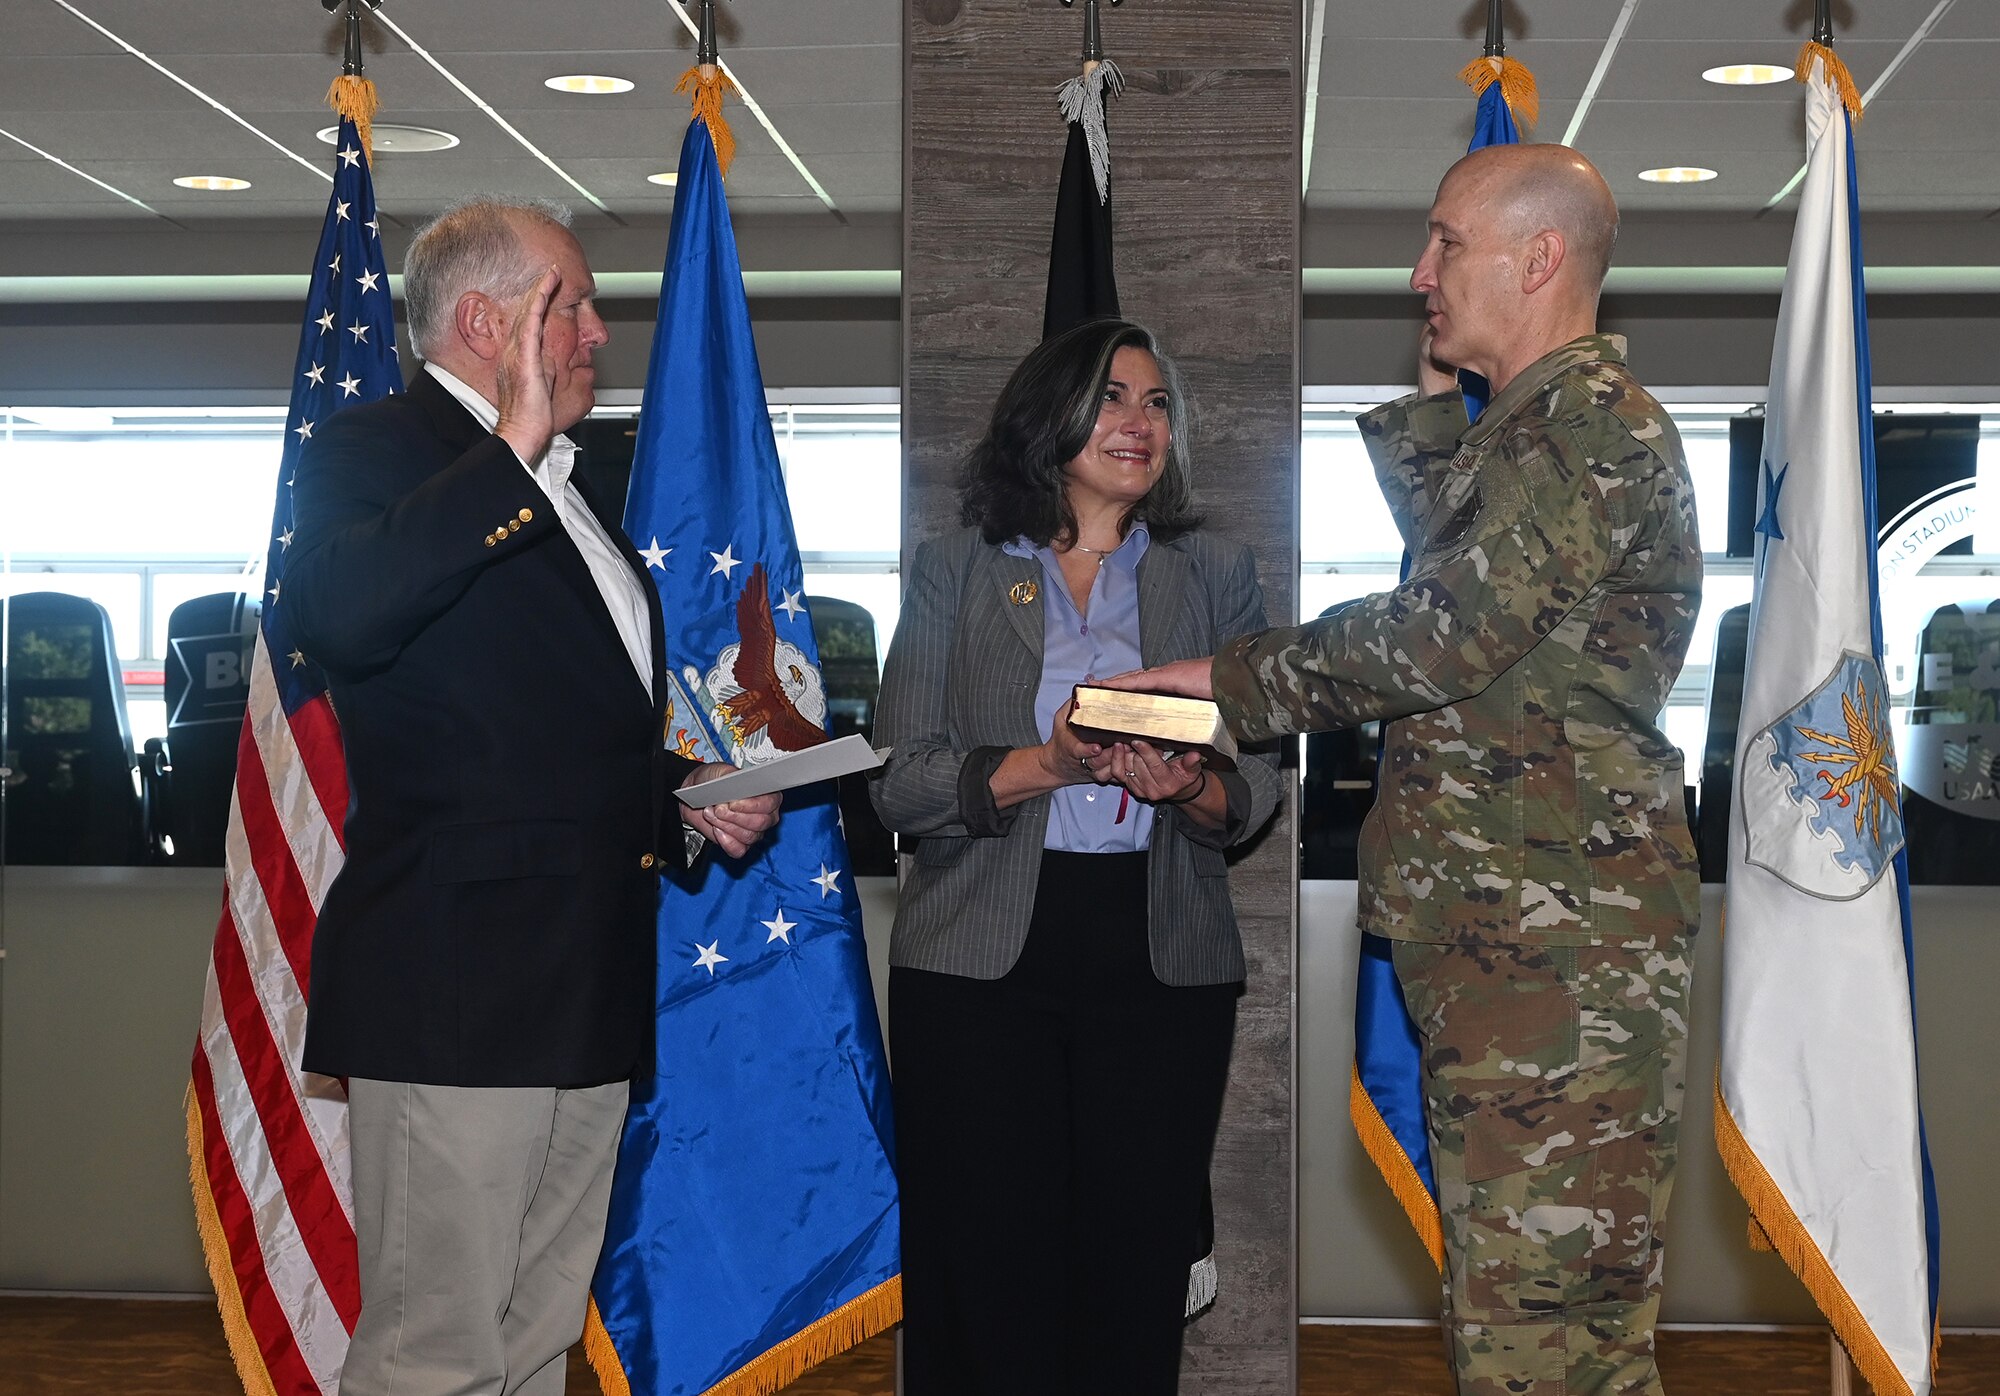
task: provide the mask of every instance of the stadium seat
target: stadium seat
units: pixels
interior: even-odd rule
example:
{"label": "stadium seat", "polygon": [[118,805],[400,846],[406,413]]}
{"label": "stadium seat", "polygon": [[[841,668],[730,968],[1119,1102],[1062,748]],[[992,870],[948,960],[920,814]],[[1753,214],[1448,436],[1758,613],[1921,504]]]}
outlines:
{"label": "stadium seat", "polygon": [[14,864],[117,866],[145,862],[149,834],[110,617],[103,606],[85,597],[41,590],[0,600],[6,614],[7,662],[5,860]]}

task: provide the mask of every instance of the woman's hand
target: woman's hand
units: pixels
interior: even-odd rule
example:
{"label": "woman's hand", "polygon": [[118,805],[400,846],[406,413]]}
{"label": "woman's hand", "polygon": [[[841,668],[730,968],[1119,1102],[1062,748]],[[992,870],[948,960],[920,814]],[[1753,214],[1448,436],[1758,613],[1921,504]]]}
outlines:
{"label": "woman's hand", "polygon": [[1069,720],[1074,708],[1073,697],[1054,714],[1050,739],[1036,749],[1042,769],[1058,786],[1088,782],[1110,784],[1116,779],[1112,751],[1096,743],[1084,740],[1070,725]]}
{"label": "woman's hand", "polygon": [[1115,784],[1112,749],[1084,739],[1068,723],[1074,705],[1071,699],[1054,714],[1050,739],[1040,745],[1010,750],[988,780],[997,808],[1005,809],[1060,788],[1081,783]]}
{"label": "woman's hand", "polygon": [[1129,744],[1116,742],[1109,753],[1112,778],[1138,799],[1151,803],[1165,803],[1191,799],[1204,779],[1200,752],[1187,752],[1171,759],[1142,739]]}

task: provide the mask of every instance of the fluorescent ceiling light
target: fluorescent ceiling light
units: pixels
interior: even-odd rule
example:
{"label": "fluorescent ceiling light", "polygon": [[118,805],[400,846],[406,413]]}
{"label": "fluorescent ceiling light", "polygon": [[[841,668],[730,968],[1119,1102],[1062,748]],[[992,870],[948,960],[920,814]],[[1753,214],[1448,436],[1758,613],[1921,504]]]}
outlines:
{"label": "fluorescent ceiling light", "polygon": [[232,177],[203,175],[176,177],[172,182],[177,186],[194,190],[214,192],[246,190],[252,187],[250,181]]}
{"label": "fluorescent ceiling light", "polygon": [[677,185],[677,172],[664,172],[650,175],[646,177],[648,182],[671,187]]}
{"label": "fluorescent ceiling light", "polygon": [[630,80],[618,77],[588,74],[572,74],[552,77],[544,80],[545,86],[558,91],[590,95],[607,95],[631,92],[636,84]]}
{"label": "fluorescent ceiling light", "polygon": [[1681,166],[1671,166],[1650,169],[1639,172],[1638,178],[1648,182],[1670,184],[1697,183],[1712,180],[1719,176],[1716,170],[1701,167]]}
{"label": "fluorescent ceiling light", "polygon": [[[396,153],[417,153],[449,149],[460,145],[460,138],[451,133],[433,128],[389,123],[376,123],[372,128],[372,143],[376,149]],[[337,144],[341,128],[336,124],[320,130],[316,133],[319,140],[330,145]]]}
{"label": "fluorescent ceiling light", "polygon": [[1796,77],[1794,71],[1790,66],[1762,63],[1741,63],[1724,65],[1705,70],[1701,75],[1705,81],[1722,85],[1766,85],[1784,82]]}

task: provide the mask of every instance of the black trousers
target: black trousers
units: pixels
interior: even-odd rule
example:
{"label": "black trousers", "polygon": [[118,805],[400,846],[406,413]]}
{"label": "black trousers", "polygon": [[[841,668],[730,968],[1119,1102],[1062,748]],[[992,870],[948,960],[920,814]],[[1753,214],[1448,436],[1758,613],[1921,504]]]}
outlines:
{"label": "black trousers", "polygon": [[890,974],[890,1020],[902,1217],[905,1396],[1172,1396],[1177,1386],[1187,1279],[1226,1078],[1240,984],[1169,988],[1152,972],[1147,939],[1146,854],[1044,854],[1028,940],[1016,967],[994,982],[896,967]]}

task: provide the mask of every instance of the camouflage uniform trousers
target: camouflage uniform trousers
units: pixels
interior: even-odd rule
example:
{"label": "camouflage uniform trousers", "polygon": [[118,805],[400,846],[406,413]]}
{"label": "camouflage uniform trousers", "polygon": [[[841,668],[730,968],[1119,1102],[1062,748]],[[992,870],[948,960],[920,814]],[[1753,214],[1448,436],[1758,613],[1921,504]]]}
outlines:
{"label": "camouflage uniform trousers", "polygon": [[1444,1336],[1460,1396],[1660,1393],[1653,1343],[1663,1274],[1662,1224],[1671,1192],[1684,1087],[1692,945],[1686,932],[1648,948],[1395,942],[1393,963],[1423,1044],[1426,1103],[1446,1249],[1443,1295]]}

